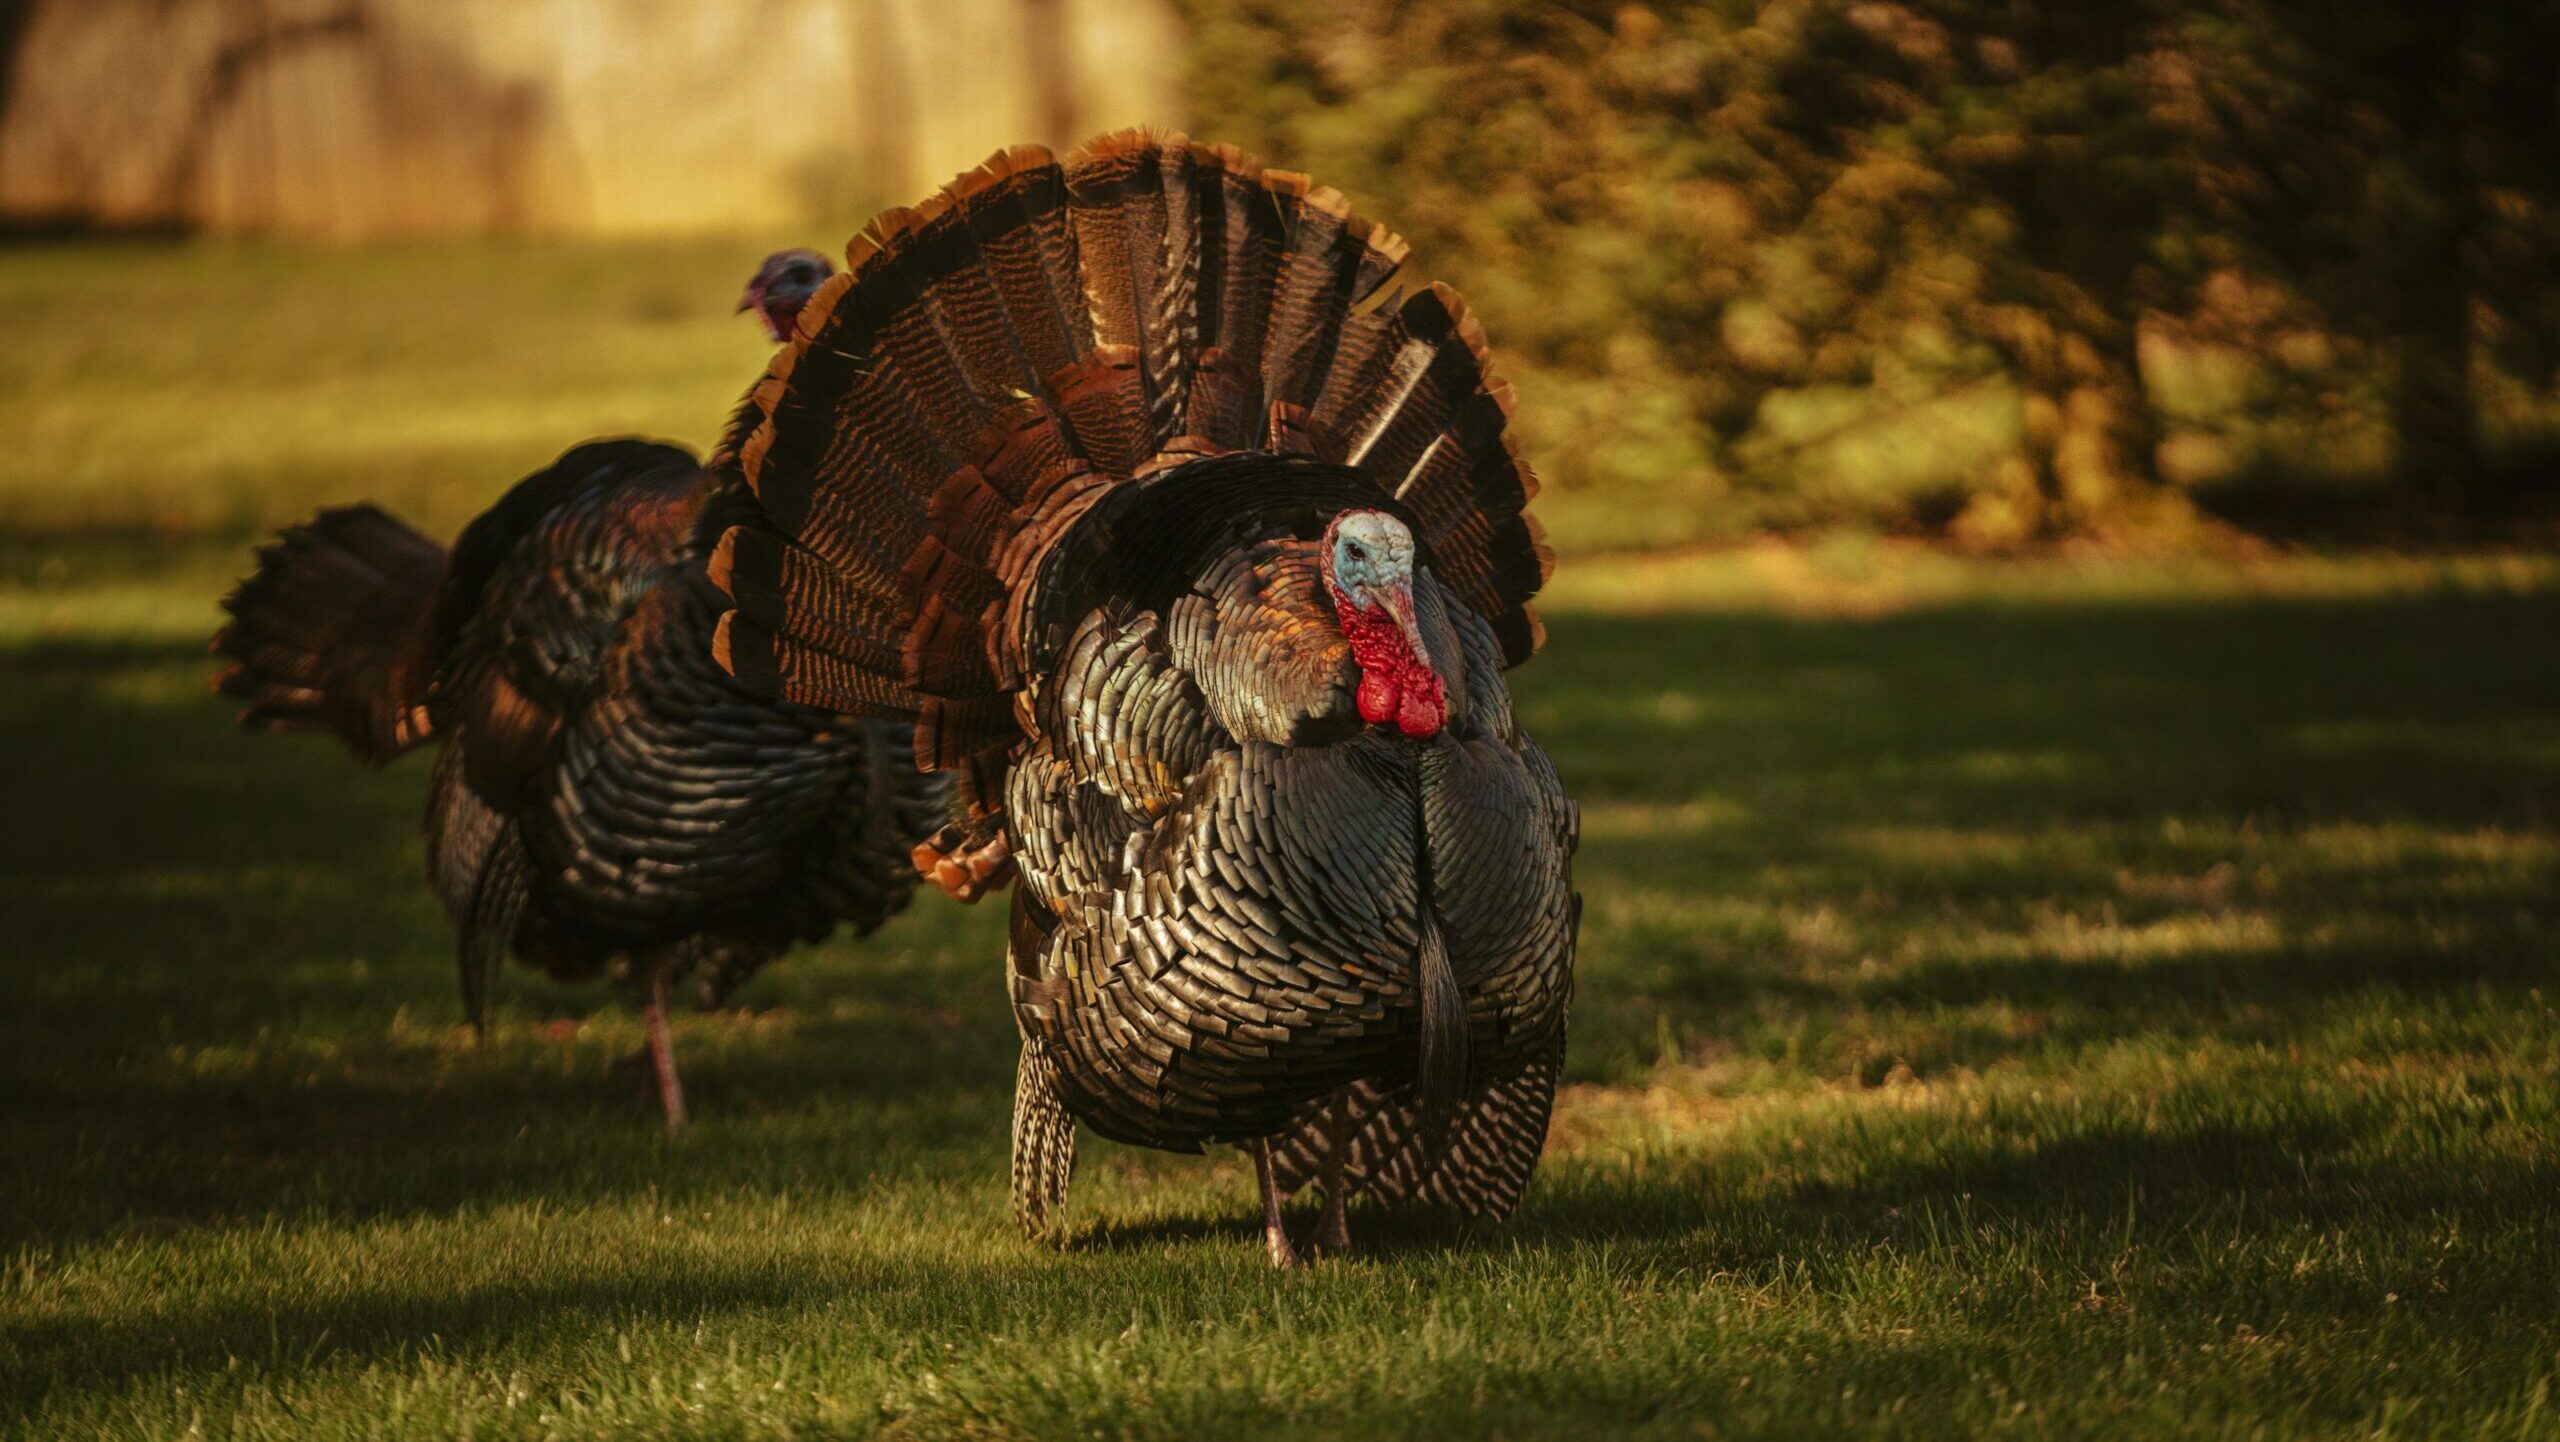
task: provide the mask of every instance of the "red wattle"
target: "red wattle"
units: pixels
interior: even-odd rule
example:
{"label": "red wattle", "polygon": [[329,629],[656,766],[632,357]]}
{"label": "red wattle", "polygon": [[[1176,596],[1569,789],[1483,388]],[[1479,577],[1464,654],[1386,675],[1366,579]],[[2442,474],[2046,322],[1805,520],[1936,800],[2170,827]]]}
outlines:
{"label": "red wattle", "polygon": [[1397,718],[1401,706],[1400,688],[1394,678],[1381,672],[1364,670],[1356,694],[1357,705],[1364,723],[1379,724]]}
{"label": "red wattle", "polygon": [[1446,722],[1444,686],[1436,673],[1420,658],[1415,656],[1394,616],[1382,606],[1359,610],[1337,599],[1337,615],[1361,676],[1355,699],[1363,721],[1372,725],[1393,722],[1405,736],[1420,739],[1437,733]]}
{"label": "red wattle", "polygon": [[1404,735],[1418,739],[1436,734],[1444,724],[1446,708],[1441,684],[1436,675],[1424,669],[1418,678],[1423,684],[1407,684],[1403,689],[1397,722]]}

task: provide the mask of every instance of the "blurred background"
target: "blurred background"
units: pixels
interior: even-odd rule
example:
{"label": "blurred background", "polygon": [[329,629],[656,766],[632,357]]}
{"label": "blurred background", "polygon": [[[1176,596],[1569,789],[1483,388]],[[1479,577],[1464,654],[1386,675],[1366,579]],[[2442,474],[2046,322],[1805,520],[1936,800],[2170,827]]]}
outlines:
{"label": "blurred background", "polygon": [[[1450,1436],[1740,1436],[2549,1436],[2559,1390],[2549,1280],[2560,1273],[2560,111],[2560,4],[1967,0],[0,0],[0,800],[0,1435],[63,1436],[1403,1436],[1448,1418]],[[242,734],[206,685],[217,602],[273,527],[370,498],[441,539],[576,441],[633,432],[706,448],[772,347],[732,304],[764,253],[843,240],[1006,143],[1175,125],[1339,187],[1475,305],[1507,377],[1562,564],[1540,604],[1552,642],[1513,678],[1520,711],[1583,807],[1573,1047],[1536,1193],[1507,1230],[1398,1222],[1379,1251],[1270,1288],[1235,1164],[1092,1148],[1065,1255],[1019,1245],[1003,1206],[1016,1041],[996,979],[1003,912],[922,900],[876,936],[803,948],[679,1031],[696,1122],[674,1147],[609,1066],[640,1039],[622,999],[508,967],[486,1046],[461,1025],[450,928],[421,881],[422,760],[370,777],[318,740]]]}
{"label": "blurred background", "polygon": [[[372,488],[450,524],[469,509],[426,494],[460,484],[473,499],[575,435],[625,425],[702,439],[755,350],[743,323],[704,343],[741,261],[784,242],[834,246],[872,210],[913,199],[1000,145],[1149,121],[1233,141],[1334,184],[1415,241],[1419,272],[1461,282],[1521,387],[1530,450],[1558,489],[1547,514],[1568,551],[1851,529],[2000,549],[2073,539],[2187,548],[2240,536],[2430,542],[2548,536],[2560,463],[2560,22],[2546,6],[2337,7],[2283,0],[2055,7],[1968,0],[1668,4],[1158,0],[15,0],[0,7],[0,220],[21,237],[203,238],[219,245],[14,261],[2,425],[21,437],[0,517],[190,526],[277,520],[397,430],[429,427]],[[248,442],[218,434],[249,413],[186,407],[184,394],[259,377],[275,350],[280,392],[315,404]],[[426,420],[347,374],[429,390],[497,369],[507,382]],[[74,399],[88,383],[112,385],[138,450],[105,436]],[[615,397],[601,371],[671,398]]]}

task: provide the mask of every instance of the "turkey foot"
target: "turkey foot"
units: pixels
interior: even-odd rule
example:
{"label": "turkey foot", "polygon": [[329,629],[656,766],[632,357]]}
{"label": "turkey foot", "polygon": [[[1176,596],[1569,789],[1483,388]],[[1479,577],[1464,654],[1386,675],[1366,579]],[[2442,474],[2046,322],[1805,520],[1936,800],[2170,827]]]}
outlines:
{"label": "turkey foot", "polygon": [[647,1035],[646,1049],[652,1065],[667,1133],[671,1138],[681,1130],[686,1120],[685,1102],[676,1069],[666,1003],[667,980],[661,971],[651,976],[644,1013]]}
{"label": "turkey foot", "polygon": [[1324,1210],[1316,1233],[1312,1241],[1312,1247],[1319,1256],[1337,1256],[1348,1252],[1351,1246],[1347,1223],[1347,1213],[1344,1204],[1332,1194],[1328,1193],[1325,1199]]}
{"label": "turkey foot", "polygon": [[1320,1182],[1323,1194],[1323,1208],[1312,1246],[1319,1255],[1337,1255],[1347,1252],[1351,1245],[1347,1222],[1348,1195],[1345,1175],[1351,1128],[1351,1102],[1348,1093],[1338,1094],[1327,1104],[1325,1118],[1325,1153],[1321,1165]]}
{"label": "turkey foot", "polygon": [[957,823],[948,825],[914,848],[910,857],[919,874],[960,903],[972,903],[1001,888],[1012,878],[1015,868],[1009,844],[1000,826],[986,839],[973,845],[970,831]]}
{"label": "turkey foot", "polygon": [[1281,1201],[1268,1137],[1250,1143],[1262,1205],[1265,1243],[1272,1266],[1281,1269],[1296,1269],[1305,1264],[1288,1237],[1282,1218]]}

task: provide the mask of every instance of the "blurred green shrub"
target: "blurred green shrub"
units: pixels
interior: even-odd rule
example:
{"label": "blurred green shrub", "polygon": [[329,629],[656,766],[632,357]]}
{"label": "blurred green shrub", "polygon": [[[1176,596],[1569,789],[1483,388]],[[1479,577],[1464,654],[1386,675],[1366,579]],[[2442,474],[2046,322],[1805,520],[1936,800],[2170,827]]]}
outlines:
{"label": "blurred green shrub", "polygon": [[1418,274],[1453,279],[1479,310],[1525,400],[1519,424],[1555,489],[1541,505],[1562,544],[1655,545],[1766,528],[1867,527],[1945,535],[1988,548],[2077,536],[2177,543],[2213,516],[2280,531],[2362,519],[2401,532],[2452,516],[2500,526],[2550,498],[2560,347],[2560,176],[2548,158],[2560,111],[2548,66],[2560,49],[2560,12],[2544,7],[2327,7],[2300,0],[2232,0],[2210,5],[2023,6],[1999,0],[1621,4],[1543,0],[1191,0],[1196,128],[1317,174],[1415,242]]}

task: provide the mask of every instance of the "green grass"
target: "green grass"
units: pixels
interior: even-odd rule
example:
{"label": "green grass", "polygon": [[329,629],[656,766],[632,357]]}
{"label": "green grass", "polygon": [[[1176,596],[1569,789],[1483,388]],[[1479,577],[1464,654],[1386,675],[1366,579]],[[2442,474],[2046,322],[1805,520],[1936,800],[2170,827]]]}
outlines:
{"label": "green grass", "polygon": [[[2545,559],[1968,564],[1860,545],[1706,558],[1578,559],[1558,578],[1551,647],[1516,680],[1530,722],[1586,806],[1579,880],[1588,900],[1570,1079],[1538,1189],[1503,1227],[1356,1212],[1357,1256],[1286,1277],[1264,1267],[1234,1157],[1172,1158],[1089,1143],[1060,1253],[1015,1239],[1002,1171],[1014,1045],[997,976],[1000,918],[923,902],[878,937],[800,952],[680,1032],[697,1124],[671,1144],[611,1061],[639,1029],[607,992],[510,973],[490,1046],[458,1026],[450,939],[418,876],[419,761],[367,775],[318,743],[246,736],[201,691],[213,599],[253,524],[326,500],[381,493],[448,526],[497,487],[584,434],[627,427],[706,438],[757,349],[705,320],[633,320],[627,297],[713,295],[728,269],[701,254],[0,253],[5,315],[69,315],[68,283],[141,265],[176,309],[161,334],[78,334],[47,320],[0,365],[45,379],[0,418],[53,426],[0,462],[0,1427],[27,1437],[2560,1436],[2560,568]],[[450,297],[386,300],[420,373],[314,381],[368,404],[298,416],[297,347],[331,344],[312,313],[387,290],[490,282],[444,331]],[[203,397],[124,390],[119,365],[178,377],[272,291],[276,323]],[[582,303],[553,282],[614,276]],[[580,368],[637,345],[600,385]]]}
{"label": "green grass", "polygon": [[0,252],[0,436],[0,527],[247,536],[327,502],[368,496],[445,533],[460,527],[502,482],[538,467],[584,436],[633,432],[707,445],[769,352],[758,327],[729,310],[766,247],[744,242],[669,249],[529,245],[334,253],[263,247],[105,246]]}

